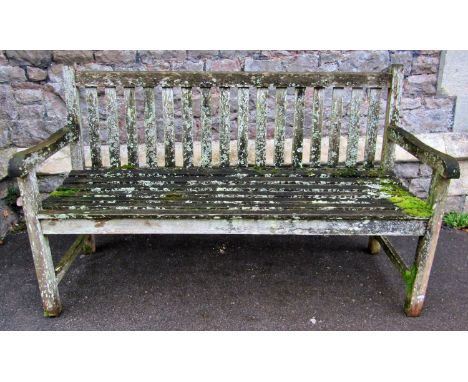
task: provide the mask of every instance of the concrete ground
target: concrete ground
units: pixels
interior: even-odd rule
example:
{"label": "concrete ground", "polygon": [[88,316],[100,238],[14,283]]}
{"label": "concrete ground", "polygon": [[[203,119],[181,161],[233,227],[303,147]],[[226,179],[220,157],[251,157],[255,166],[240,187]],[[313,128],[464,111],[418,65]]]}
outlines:
{"label": "concrete ground", "polygon": [[[443,228],[431,277],[423,316],[409,319],[403,314],[404,285],[386,255],[372,256],[365,252],[367,237],[207,236],[98,236],[98,253],[78,258],[59,286],[64,309],[60,318],[48,319],[43,317],[27,235],[23,233],[11,235],[0,248],[0,330],[468,330],[468,233]],[[408,257],[414,254],[416,238],[394,238],[394,245]],[[66,249],[74,237],[51,237],[52,250],[57,259]]]}

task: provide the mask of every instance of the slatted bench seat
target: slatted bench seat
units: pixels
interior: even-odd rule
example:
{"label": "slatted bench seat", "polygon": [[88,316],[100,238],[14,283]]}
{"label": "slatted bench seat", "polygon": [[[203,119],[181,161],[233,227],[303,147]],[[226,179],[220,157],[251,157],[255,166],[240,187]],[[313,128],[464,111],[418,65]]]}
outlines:
{"label": "slatted bench seat", "polygon": [[[405,312],[410,316],[418,316],[421,311],[439,233],[449,180],[459,176],[458,163],[452,158],[425,145],[400,126],[399,104],[403,78],[401,66],[395,65],[385,73],[242,73],[140,72],[75,72],[72,68],[64,67],[65,94],[68,113],[68,124],[39,145],[19,153],[10,162],[9,174],[18,179],[44,309],[46,316],[57,316],[62,308],[57,286],[79,253],[95,251],[94,234],[159,234],[163,233],[228,234],[369,235],[369,251],[374,254],[383,249],[402,276],[406,289]],[[418,199],[405,190],[393,174],[395,145],[400,146],[434,169],[428,200]],[[65,146],[70,146],[72,169],[62,185],[44,200],[40,200],[36,177],[37,166]],[[392,245],[388,236],[409,235],[420,237],[415,262],[409,266]],[[78,238],[57,264],[53,264],[48,241],[49,235],[78,234]],[[379,162],[378,135],[382,129],[383,141]],[[250,114],[249,101],[256,102],[255,115]],[[255,126],[255,137],[249,136],[249,126]]]}

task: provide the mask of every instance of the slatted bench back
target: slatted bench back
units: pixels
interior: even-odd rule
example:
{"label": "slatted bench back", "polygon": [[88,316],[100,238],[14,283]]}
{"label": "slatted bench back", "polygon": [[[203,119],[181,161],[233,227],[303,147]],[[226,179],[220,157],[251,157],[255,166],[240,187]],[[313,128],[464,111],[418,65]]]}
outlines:
{"label": "slatted bench back", "polygon": [[[103,167],[103,157],[108,155],[110,167],[119,167],[124,165],[158,167],[158,148],[164,151],[164,167],[180,166],[189,167],[196,165],[203,167],[220,166],[281,166],[287,162],[286,135],[293,137],[290,161],[294,167],[338,166],[340,154],[340,139],[343,127],[347,127],[346,166],[353,167],[357,164],[360,134],[365,131],[364,163],[370,168],[374,165],[379,124],[388,124],[391,118],[397,118],[402,76],[401,66],[393,66],[389,72],[375,73],[310,73],[184,72],[113,72],[75,71],[69,67],[64,68],[65,94],[69,120],[80,125],[81,141],[72,147],[72,163],[74,168],[83,168],[85,153],[83,146],[89,146],[89,161],[92,168]],[[273,161],[267,164],[267,126],[269,115],[273,121]],[[254,159],[249,154],[249,125],[255,128]],[[328,142],[328,158],[321,162],[323,141]],[[310,152],[306,163],[304,152],[304,139],[309,140]],[[195,164],[194,141],[199,142],[199,160]],[[176,162],[176,145],[182,148],[182,161]],[[213,163],[213,146],[219,148],[219,161]],[[218,127],[218,139],[214,143],[213,124],[214,117]],[[311,115],[309,126],[305,126],[305,115],[308,107]],[[344,94],[351,94],[348,107],[344,108]],[[385,123],[381,105],[387,97]],[[157,88],[161,93],[161,100],[157,106],[155,95]],[[121,155],[121,146],[126,146],[127,161]],[[200,94],[200,105],[194,102],[193,94]],[[287,115],[290,117],[292,131],[288,131]],[[255,115],[249,112],[255,101]],[[159,124],[157,114],[159,109],[161,120]],[[141,95],[139,106],[137,93]],[[274,101],[268,102],[269,94]],[[293,95],[288,103],[288,94]],[[231,151],[231,142],[236,148]]]}

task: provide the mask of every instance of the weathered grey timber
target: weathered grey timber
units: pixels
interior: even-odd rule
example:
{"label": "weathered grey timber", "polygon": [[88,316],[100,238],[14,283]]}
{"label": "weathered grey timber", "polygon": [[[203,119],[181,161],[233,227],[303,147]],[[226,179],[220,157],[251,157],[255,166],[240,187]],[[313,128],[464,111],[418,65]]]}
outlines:
{"label": "weathered grey timber", "polygon": [[148,167],[157,167],[157,147],[156,140],[157,136],[156,125],[155,97],[154,92],[154,88],[145,88],[144,121],[145,134],[146,152],[146,159]]}
{"label": "weathered grey timber", "polygon": [[256,121],[256,130],[255,153],[255,162],[256,166],[260,167],[264,167],[266,162],[266,129],[267,107],[267,88],[258,88],[257,91]]}
{"label": "weathered grey timber", "polygon": [[313,167],[320,167],[321,147],[322,136],[323,118],[323,88],[314,88],[313,100],[312,121],[311,133],[310,156],[310,165]]}
{"label": "weathered grey timber", "polygon": [[116,90],[115,88],[106,88],[107,103],[108,109],[108,116],[107,121],[108,127],[109,145],[110,163],[112,167],[120,167],[120,143],[118,119],[118,110]]}
{"label": "weathered grey timber", "polygon": [[89,134],[90,144],[91,158],[92,168],[98,168],[102,167],[101,148],[100,132],[99,119],[99,110],[97,90],[96,88],[87,88],[86,91],[87,98],[88,116],[88,120]]}
{"label": "weathered grey timber", "polygon": [[238,163],[239,167],[248,167],[248,124],[249,102],[249,88],[240,87],[238,91],[238,105],[239,109],[238,116]]}
{"label": "weathered grey timber", "polygon": [[229,156],[230,148],[230,88],[221,88],[220,107],[220,164],[222,167],[229,166],[230,160],[230,154]]}
{"label": "weathered grey timber", "polygon": [[[68,112],[67,125],[45,141],[14,156],[9,165],[9,175],[17,177],[23,199],[26,221],[45,314],[54,317],[62,310],[57,286],[80,253],[95,251],[94,234],[183,234],[369,235],[369,252],[376,254],[383,250],[401,275],[406,285],[405,313],[409,316],[418,316],[421,312],[442,220],[444,205],[450,180],[460,176],[459,164],[452,158],[424,144],[400,126],[400,102],[403,79],[402,66],[395,65],[386,73],[311,73],[75,72],[70,68],[64,69],[66,103]],[[427,200],[417,199],[401,186],[393,174],[394,149],[397,144],[434,170],[430,194]],[[69,144],[72,154],[72,169],[62,185],[40,202],[35,169],[49,157]],[[414,263],[408,266],[390,242],[389,237],[400,235],[419,236],[419,242]],[[63,234],[81,234],[54,268],[47,236]],[[78,102],[80,86],[86,96],[89,146],[91,168],[84,168],[83,126]],[[387,94],[387,103],[381,163],[375,163],[381,96]],[[269,87],[276,91],[273,151],[267,134],[268,97]],[[105,88],[107,111],[107,141],[103,141],[99,127],[100,108],[97,87]],[[123,86],[125,98],[125,133],[120,134],[117,89]],[[365,93],[368,101],[365,147],[360,153],[361,112]],[[341,121],[346,114],[349,118],[346,157],[340,160]],[[231,91],[237,91],[237,134],[231,135]],[[254,120],[249,121],[249,92],[256,88],[256,111]],[[157,128],[162,128],[164,159],[158,168]],[[200,110],[192,111],[192,87],[201,89]],[[249,155],[249,123],[256,127],[254,157]],[[304,131],[310,128],[310,161],[304,153]],[[110,167],[105,167],[101,156],[104,144],[109,151]],[[344,110],[343,93],[351,90],[350,110]],[[144,147],[138,148],[138,125],[144,128]],[[286,100],[287,87],[294,88],[295,100],[289,104]],[[143,87],[144,105],[137,105],[136,91]],[[292,140],[287,141],[288,115],[292,117]],[[162,88],[162,105],[156,105],[155,89]],[[312,117],[309,127],[304,118],[306,107],[311,107]],[[313,91],[311,106],[305,103],[306,88]],[[162,110],[162,127],[156,125],[156,110]],[[211,93],[220,94],[219,105],[212,105]],[[331,105],[330,120],[324,120],[325,105]],[[182,148],[182,164],[176,163],[177,147]],[[332,100],[325,100],[326,88],[332,88]],[[328,142],[328,157],[322,160],[322,149]],[[219,127],[219,142],[215,142],[212,130]],[[292,143],[291,166],[285,155]],[[176,126],[181,126],[181,139],[177,143]],[[213,163],[219,146],[219,167]],[[127,146],[128,162],[120,154]],[[200,151],[200,160],[195,160],[195,148]],[[137,115],[138,106],[144,110],[143,116]],[[174,108],[180,104],[180,115]]]}
{"label": "weathered grey timber", "polygon": [[211,104],[211,88],[202,88],[201,117],[201,167],[210,167],[212,164],[212,133]]}
{"label": "weathered grey timber", "polygon": [[371,167],[374,165],[376,146],[380,107],[380,97],[381,89],[369,89],[369,108],[368,113],[367,126],[364,159],[365,164],[367,167]]}
{"label": "weathered grey timber", "polygon": [[138,158],[138,137],[136,123],[137,122],[135,96],[135,92],[133,88],[125,89],[126,116],[127,143],[128,165],[136,167],[139,163]]}
{"label": "weathered grey timber", "polygon": [[293,136],[292,159],[292,165],[295,167],[302,167],[303,151],[303,141],[304,119],[304,96],[305,88],[296,88],[295,101],[294,124]]}
{"label": "weathered grey timber", "polygon": [[274,163],[276,167],[284,165],[284,152],[285,130],[286,93],[286,88],[276,88],[276,109],[275,126],[274,145],[275,149],[274,154]]}
{"label": "weathered grey timber", "polygon": [[193,139],[192,135],[193,125],[192,95],[192,88],[182,88],[182,111],[183,133],[182,139],[183,157],[183,166],[187,168],[193,166]]}
{"label": "weathered grey timber", "polygon": [[328,161],[328,165],[334,167],[338,165],[339,159],[340,135],[342,119],[343,109],[343,88],[334,88],[332,98],[332,108],[330,121],[329,134],[329,144]]}

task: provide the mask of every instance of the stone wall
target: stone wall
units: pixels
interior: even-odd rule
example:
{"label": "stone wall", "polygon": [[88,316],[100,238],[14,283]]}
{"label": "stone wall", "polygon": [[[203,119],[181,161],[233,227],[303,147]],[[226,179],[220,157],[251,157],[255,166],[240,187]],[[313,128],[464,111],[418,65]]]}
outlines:
{"label": "stone wall", "polygon": [[[103,70],[180,70],[203,71],[384,71],[393,63],[404,64],[405,77],[402,104],[402,124],[410,131],[416,133],[446,133],[452,131],[454,115],[455,97],[436,95],[438,73],[441,51],[91,51],[84,51],[0,51],[0,179],[4,178],[7,160],[18,147],[27,147],[37,143],[64,125],[66,112],[63,97],[62,66],[76,64],[80,69]],[[399,165],[399,174],[412,189],[423,195],[429,183],[430,172],[415,163]],[[464,197],[454,204],[463,208]]]}

